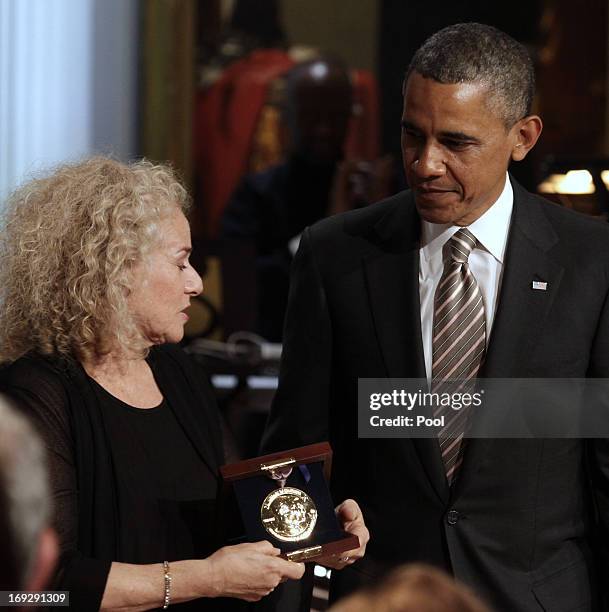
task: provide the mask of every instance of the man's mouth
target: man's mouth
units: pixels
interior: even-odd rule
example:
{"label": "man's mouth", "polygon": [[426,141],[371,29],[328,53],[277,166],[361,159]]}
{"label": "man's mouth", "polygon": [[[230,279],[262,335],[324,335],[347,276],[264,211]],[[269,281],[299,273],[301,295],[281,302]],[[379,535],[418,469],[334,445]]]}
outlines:
{"label": "man's mouth", "polygon": [[448,193],[454,191],[450,189],[445,189],[436,187],[422,186],[415,186],[415,192],[423,194],[435,194]]}

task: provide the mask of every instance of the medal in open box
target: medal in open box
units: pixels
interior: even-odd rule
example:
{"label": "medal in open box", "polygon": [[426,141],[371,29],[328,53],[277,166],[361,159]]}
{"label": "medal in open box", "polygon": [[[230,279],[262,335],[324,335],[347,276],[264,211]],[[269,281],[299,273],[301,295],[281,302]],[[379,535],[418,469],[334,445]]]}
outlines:
{"label": "medal in open box", "polygon": [[358,538],[343,531],[338,522],[328,487],[332,453],[329,443],[320,443],[254,458],[219,468],[223,479],[223,492],[222,499],[225,505],[222,515],[232,528],[226,529],[234,541],[251,541],[268,540],[281,550],[284,557],[296,561],[313,560],[318,557],[336,555],[359,546]]}

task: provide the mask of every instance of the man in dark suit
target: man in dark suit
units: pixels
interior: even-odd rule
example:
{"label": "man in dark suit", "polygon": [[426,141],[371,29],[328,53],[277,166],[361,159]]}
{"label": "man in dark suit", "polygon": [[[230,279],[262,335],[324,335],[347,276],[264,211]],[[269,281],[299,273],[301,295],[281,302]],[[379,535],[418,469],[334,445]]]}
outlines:
{"label": "man in dark suit", "polygon": [[230,249],[236,244],[252,244],[256,253],[257,316],[256,329],[267,341],[281,342],[283,322],[287,304],[290,264],[300,235],[304,228],[325,217],[334,206],[333,184],[335,175],[341,166],[349,121],[352,113],[353,95],[348,70],[338,61],[322,58],[297,65],[286,77],[285,99],[282,110],[282,127],[288,135],[289,156],[285,161],[264,171],[244,177],[228,203],[222,218],[221,235]]}
{"label": "man in dark suit", "polygon": [[[332,489],[337,498],[352,497],[360,502],[371,536],[366,558],[333,576],[332,594],[335,598],[384,573],[390,566],[409,561],[425,561],[445,569],[469,585],[499,611],[521,612],[605,609],[609,506],[609,444],[608,440],[552,439],[462,439],[463,428],[432,439],[357,439],[357,378],[427,378],[432,388],[450,378],[570,378],[609,376],[609,227],[556,206],[525,191],[506,173],[510,160],[521,161],[538,140],[542,127],[540,118],[530,113],[535,77],[526,49],[502,32],[479,24],[458,24],[436,33],[418,50],[405,77],[402,139],[404,167],[411,189],[370,207],[327,219],[305,230],[293,268],[280,381],[264,442],[265,449],[288,448],[329,438],[334,450]],[[458,331],[444,326],[446,310],[457,313]],[[447,305],[447,282],[461,302]],[[452,339],[439,345],[445,333]]]}

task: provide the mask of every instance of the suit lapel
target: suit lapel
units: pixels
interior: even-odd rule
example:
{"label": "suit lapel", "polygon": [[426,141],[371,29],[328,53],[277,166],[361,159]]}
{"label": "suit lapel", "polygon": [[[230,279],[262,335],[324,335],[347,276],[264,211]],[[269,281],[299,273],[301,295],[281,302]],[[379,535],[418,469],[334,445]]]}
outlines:
{"label": "suit lapel", "polygon": [[387,215],[375,228],[382,241],[379,249],[368,255],[364,260],[365,274],[373,319],[387,375],[391,378],[410,377],[425,377],[425,368],[421,335],[418,278],[419,259],[418,250],[418,219],[411,212],[411,199],[403,203],[395,215]]}
{"label": "suit lapel", "polygon": [[[539,202],[512,180],[514,191],[514,208],[505,259],[503,278],[496,312],[485,361],[480,378],[525,378],[529,376],[527,357],[532,354],[561,281],[564,269],[547,254],[558,239]],[[455,484],[454,496],[458,495],[467,484],[467,479],[477,472],[493,440],[485,439],[469,439],[460,475]],[[533,289],[533,281],[547,282],[546,290]]]}
{"label": "suit lapel", "polygon": [[[419,240],[420,222],[410,192],[398,206],[379,221],[375,227],[379,248],[365,258],[363,264],[373,320],[387,376],[391,378],[426,378],[420,318],[419,283]],[[412,442],[433,488],[442,502],[447,503],[449,492],[440,451],[437,440],[412,438]]]}
{"label": "suit lapel", "polygon": [[[495,319],[483,371],[483,377],[507,378],[527,375],[527,357],[536,343],[543,323],[557,293],[564,269],[547,254],[558,238],[537,201],[529,196],[520,186],[514,184],[514,216],[506,251],[505,266]],[[547,282],[546,290],[533,289],[533,281]]]}

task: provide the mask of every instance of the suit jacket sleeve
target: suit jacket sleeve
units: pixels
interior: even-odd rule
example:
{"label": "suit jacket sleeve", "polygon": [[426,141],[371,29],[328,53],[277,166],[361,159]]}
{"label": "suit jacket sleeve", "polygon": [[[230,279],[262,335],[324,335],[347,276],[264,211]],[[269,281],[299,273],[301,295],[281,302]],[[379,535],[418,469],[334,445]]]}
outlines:
{"label": "suit jacket sleeve", "polygon": [[232,196],[222,216],[221,223],[221,238],[226,239],[251,240],[254,243],[261,231],[260,224],[260,211],[262,204],[260,195],[253,185],[248,176],[240,184]]}
{"label": "suit jacket sleeve", "polygon": [[278,389],[273,402],[262,444],[262,452],[274,452],[322,441],[328,440],[328,413],[330,402],[330,387],[332,356],[332,329],[323,281],[315,256],[313,247],[314,241],[311,230],[307,228],[303,233],[298,251],[292,265],[290,290],[284,332],[283,354]]}
{"label": "suit jacket sleeve", "polygon": [[[593,540],[599,565],[600,585],[606,584],[602,588],[604,600],[603,604],[609,609],[609,598],[605,578],[609,571],[609,439],[592,439],[588,441],[589,459],[589,474],[596,517],[597,533]],[[592,349],[588,373],[589,377],[609,379],[609,294],[600,317]],[[604,410],[604,415],[609,415],[609,398],[606,398],[603,404],[597,408]]]}

